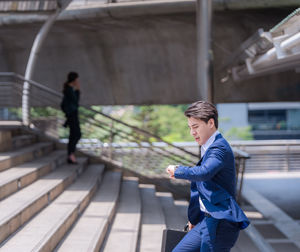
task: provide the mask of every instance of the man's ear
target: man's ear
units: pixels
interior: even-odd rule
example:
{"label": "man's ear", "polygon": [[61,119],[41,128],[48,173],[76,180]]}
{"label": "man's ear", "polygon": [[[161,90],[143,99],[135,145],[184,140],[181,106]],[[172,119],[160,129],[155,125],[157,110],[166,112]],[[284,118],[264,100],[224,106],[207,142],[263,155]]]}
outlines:
{"label": "man's ear", "polygon": [[209,127],[212,128],[215,126],[214,121],[213,117],[212,119],[211,117],[208,122],[209,123]]}

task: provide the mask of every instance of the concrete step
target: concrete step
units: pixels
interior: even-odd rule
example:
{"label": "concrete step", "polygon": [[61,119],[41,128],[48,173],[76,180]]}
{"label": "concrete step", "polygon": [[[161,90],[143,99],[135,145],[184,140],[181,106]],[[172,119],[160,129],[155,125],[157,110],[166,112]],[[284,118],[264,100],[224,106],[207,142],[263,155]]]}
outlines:
{"label": "concrete step", "polygon": [[157,192],[156,194],[158,197],[162,206],[164,213],[166,221],[167,228],[181,230],[183,230],[187,222],[187,219],[183,217],[178,208],[175,206],[173,197],[171,193],[167,192]]}
{"label": "concrete step", "polygon": [[82,215],[79,220],[63,242],[56,251],[63,252],[84,252],[82,251],[98,252],[101,245],[105,237],[108,227],[110,224],[115,213],[119,192],[121,181],[121,172],[106,172],[104,176],[103,180],[99,189],[91,201],[89,205]]}
{"label": "concrete step", "polygon": [[119,204],[111,229],[107,234],[107,238],[103,247],[100,251],[109,252],[114,252],[118,251],[127,252],[131,252],[136,251],[140,224],[141,216],[141,202],[140,195],[138,187],[138,179],[133,177],[124,177],[123,179]]}
{"label": "concrete step", "polygon": [[2,171],[14,166],[30,161],[34,159],[42,156],[52,151],[54,147],[54,144],[50,142],[41,142],[43,143],[39,143],[26,147],[20,149],[7,152],[4,152],[0,153],[0,171]]}
{"label": "concrete step", "polygon": [[182,217],[185,219],[185,223],[189,222],[188,221],[188,210],[189,202],[186,200],[175,200],[174,203]]}
{"label": "concrete step", "polygon": [[10,131],[12,136],[18,135],[21,134],[23,127],[22,122],[16,121],[2,121],[1,119],[0,124],[0,132],[3,131]]}
{"label": "concrete step", "polygon": [[37,136],[35,135],[29,134],[27,135],[22,135],[16,136],[12,138],[12,149],[16,149],[30,145],[36,143],[37,139]]}
{"label": "concrete step", "polygon": [[12,141],[13,137],[20,135],[21,135],[22,129],[21,131],[21,126],[14,126],[4,125],[3,126],[2,121],[0,121],[0,152],[12,150]]}
{"label": "concrete step", "polygon": [[31,137],[33,138],[27,137],[21,137],[22,132],[21,127],[15,128],[17,127],[2,127],[4,126],[0,124],[0,152],[6,151],[10,151],[16,148],[18,148],[22,146],[22,144],[30,143],[30,140],[28,139],[37,138],[34,136]]}
{"label": "concrete step", "polygon": [[78,165],[65,165],[53,172],[41,178],[32,184],[23,189],[0,202],[0,242],[4,241],[7,237],[17,230],[21,226],[50,202],[54,199],[69,185],[75,180],[78,172],[82,167],[86,165],[87,158],[81,158]]}
{"label": "concrete step", "polygon": [[[260,252],[260,251],[244,230],[242,230],[239,235],[239,237],[235,245],[231,250],[233,252]],[[184,218],[186,221],[187,224],[188,220],[187,214],[189,202],[185,200],[175,200],[174,203],[177,208],[179,212]]]}
{"label": "concrete step", "polygon": [[283,241],[269,242],[274,250],[276,252],[299,252],[300,250],[298,247],[293,244],[293,243],[282,240]]}
{"label": "concrete step", "polygon": [[260,252],[260,250],[258,248],[250,238],[244,230],[243,230],[241,231],[240,232],[239,237],[235,245],[231,250],[231,252]]}
{"label": "concrete step", "polygon": [[72,185],[68,188],[47,207],[36,216],[29,222],[4,245],[1,250],[4,251],[20,251],[24,252],[35,251],[52,251],[68,230],[85,208],[96,190],[105,166],[101,165],[91,165],[83,175]]}
{"label": "concrete step", "polygon": [[145,252],[156,252],[161,250],[162,239],[163,231],[166,227],[164,214],[159,200],[156,196],[155,185],[149,185],[141,184],[139,186],[141,195],[142,203],[142,219],[139,249],[138,251]]}
{"label": "concrete step", "polygon": [[2,152],[11,150],[12,144],[12,135],[11,131],[7,130],[4,130],[0,128],[0,152]]}
{"label": "concrete step", "polygon": [[[264,238],[264,242],[269,246],[270,251],[274,250],[267,241],[266,238],[285,238],[289,240],[293,246],[297,248],[300,252],[300,226],[288,215],[276,205],[272,202],[259,193],[252,187],[244,183],[243,190],[243,197],[263,215],[266,219],[271,221],[273,228],[268,224],[264,224],[264,228],[262,225],[256,225],[255,232],[253,232],[252,239],[255,243],[257,241],[256,234]],[[282,234],[281,237],[270,237],[271,234],[274,235],[274,228],[276,229]],[[272,231],[263,232],[261,228],[267,229]],[[248,227],[245,231],[248,233],[252,231]],[[258,232],[257,229],[261,229]]]}
{"label": "concrete step", "polygon": [[45,157],[29,162],[22,164],[4,171],[0,172],[0,200],[30,184],[34,181],[65,163],[67,156],[65,151],[59,150],[51,153]]}

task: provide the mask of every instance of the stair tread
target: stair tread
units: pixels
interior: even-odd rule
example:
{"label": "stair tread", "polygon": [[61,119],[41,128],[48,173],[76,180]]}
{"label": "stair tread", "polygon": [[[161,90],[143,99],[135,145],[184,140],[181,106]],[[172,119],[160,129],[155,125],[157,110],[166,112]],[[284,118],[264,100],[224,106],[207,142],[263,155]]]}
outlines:
{"label": "stair tread", "polygon": [[145,185],[141,184],[140,187],[142,202],[142,220],[140,242],[140,251],[150,252],[151,251],[156,252],[161,250],[163,231],[166,227],[164,214],[159,200],[154,193],[156,193],[155,186],[151,185]]}
{"label": "stair tread", "polygon": [[21,148],[16,150],[5,152],[0,153],[0,161],[1,161],[12,158],[13,157],[21,155],[24,153],[27,153],[45,146],[51,145],[54,143],[48,142],[42,142],[34,144],[33,145]]}
{"label": "stair tread", "polygon": [[25,139],[36,139],[36,136],[31,134],[22,134],[24,135],[19,135],[12,137],[12,141],[16,141],[22,139],[22,140]]}
{"label": "stair tread", "polygon": [[172,194],[167,192],[157,192],[157,195],[160,200],[161,204],[162,205],[166,220],[167,228],[173,229],[177,229],[182,230],[187,222],[187,221],[182,215],[179,211],[179,210],[174,203],[174,200]]}
{"label": "stair tread", "polygon": [[32,172],[36,171],[41,167],[46,164],[59,157],[65,155],[65,151],[59,150],[58,150],[51,153],[45,157],[42,157],[33,161],[27,162],[4,171],[0,172],[0,187],[7,183],[20,178]]}
{"label": "stair tread", "polygon": [[[74,165],[65,165],[53,172],[41,178],[32,184],[0,202],[0,225],[4,223],[8,220],[13,216],[17,214],[23,209],[30,204],[43,195],[48,193],[54,187],[59,184],[66,178],[73,174],[76,169]],[[81,159],[78,163],[82,163],[87,159]]]}
{"label": "stair tread", "polygon": [[1,152],[0,155],[0,171],[5,170],[13,166],[29,161],[46,154],[46,153],[51,151],[52,149],[53,151],[54,144],[51,142],[43,142],[39,143],[33,144],[32,145],[21,148],[16,148],[16,150],[5,152]]}
{"label": "stair tread", "polygon": [[103,241],[107,229],[115,210],[117,202],[120,186],[121,172],[106,172],[100,187],[96,194],[91,201],[89,205],[66,239],[58,249],[57,251],[74,251],[72,252],[79,251],[77,252],[86,251],[99,251],[100,246]]}
{"label": "stair tread", "polygon": [[[93,165],[88,167],[87,171],[73,184],[69,187],[47,207],[43,210],[29,222],[5,244],[2,248],[5,251],[42,251],[46,243],[50,242],[48,249],[52,250],[56,246],[51,239],[56,233],[63,232],[58,230],[67,222],[69,217],[74,213],[78,215],[80,205],[91,192],[93,187],[95,186],[104,169],[104,165]],[[67,231],[64,227],[63,233]],[[61,239],[59,237],[56,243]]]}
{"label": "stair tread", "polygon": [[258,252],[260,251],[244,230],[241,230],[237,241],[235,245],[232,249],[231,251],[234,252]]}
{"label": "stair tread", "polygon": [[36,135],[28,134],[22,134],[24,135],[14,136],[12,139],[12,148],[19,148],[23,147],[28,146],[36,142],[37,138],[37,136]]}
{"label": "stair tread", "polygon": [[174,203],[182,217],[185,219],[185,222],[188,222],[188,208],[189,202],[186,200],[174,200]]}
{"label": "stair tread", "polygon": [[141,215],[141,203],[140,194],[138,188],[138,178],[124,178],[122,184],[121,188],[121,192],[119,204],[116,215],[103,250],[103,251],[108,252],[113,252],[117,251],[128,252],[136,251],[140,223]]}

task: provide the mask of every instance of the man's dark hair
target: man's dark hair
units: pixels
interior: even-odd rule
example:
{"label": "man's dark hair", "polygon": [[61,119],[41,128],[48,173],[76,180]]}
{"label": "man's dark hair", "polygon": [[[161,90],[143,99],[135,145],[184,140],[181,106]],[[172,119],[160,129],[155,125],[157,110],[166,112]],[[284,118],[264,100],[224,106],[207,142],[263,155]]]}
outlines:
{"label": "man's dark hair", "polygon": [[213,118],[214,120],[215,127],[218,128],[218,112],[215,106],[212,104],[208,102],[204,101],[197,101],[190,105],[186,111],[184,112],[185,116],[189,118],[191,117],[199,119],[205,122],[206,124],[209,120],[209,119]]}

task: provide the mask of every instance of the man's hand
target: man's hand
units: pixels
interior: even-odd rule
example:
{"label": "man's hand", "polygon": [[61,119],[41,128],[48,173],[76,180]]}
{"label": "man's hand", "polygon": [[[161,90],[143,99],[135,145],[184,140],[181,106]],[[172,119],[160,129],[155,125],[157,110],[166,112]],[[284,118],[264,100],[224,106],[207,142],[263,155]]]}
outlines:
{"label": "man's hand", "polygon": [[176,167],[178,166],[175,165],[170,165],[166,168],[166,172],[171,176],[169,177],[175,179],[174,175]]}
{"label": "man's hand", "polygon": [[194,228],[194,224],[193,226],[189,221],[188,224],[189,231],[193,229]]}

